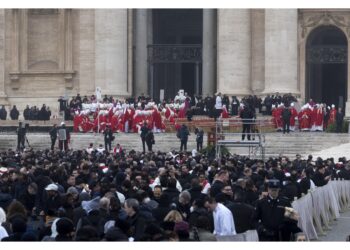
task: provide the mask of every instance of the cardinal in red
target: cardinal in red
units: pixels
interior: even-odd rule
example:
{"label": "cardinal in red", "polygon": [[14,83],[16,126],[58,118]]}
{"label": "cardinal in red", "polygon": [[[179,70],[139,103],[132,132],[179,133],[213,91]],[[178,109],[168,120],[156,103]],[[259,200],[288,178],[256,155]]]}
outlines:
{"label": "cardinal in red", "polygon": [[300,121],[299,119],[300,129],[302,131],[309,131],[310,129],[310,117],[311,109],[310,111],[307,105],[306,105],[304,106],[303,106],[300,112]]}
{"label": "cardinal in red", "polygon": [[328,124],[334,124],[336,120],[336,116],[337,110],[335,109],[335,105],[333,104],[332,104],[331,108],[332,107],[330,111],[330,115]]}
{"label": "cardinal in red", "polygon": [[316,110],[315,125],[315,131],[323,131],[323,118],[324,120],[323,106],[321,103]]}

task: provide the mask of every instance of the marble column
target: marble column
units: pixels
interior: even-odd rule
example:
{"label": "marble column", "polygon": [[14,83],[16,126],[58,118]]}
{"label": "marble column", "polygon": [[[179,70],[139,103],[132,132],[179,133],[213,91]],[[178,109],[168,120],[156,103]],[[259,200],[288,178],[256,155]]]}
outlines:
{"label": "marble column", "polygon": [[80,9],[79,12],[79,61],[80,59],[79,68],[79,91],[82,96],[86,95],[90,95],[95,92],[95,43],[94,39],[95,35],[95,10],[91,9]]}
{"label": "marble column", "polygon": [[265,87],[264,94],[279,92],[280,93],[290,93],[299,95],[300,93],[298,85],[298,72],[297,68],[298,62],[297,26],[298,22],[298,16],[297,9],[266,9],[265,12]]}
{"label": "marble column", "polygon": [[265,22],[264,24],[265,16],[265,9],[253,9],[251,12],[252,45],[251,43],[252,51],[252,59],[251,63],[252,65],[251,71],[252,92],[255,94],[260,94],[264,90],[265,72]]}
{"label": "marble column", "polygon": [[1,105],[7,104],[5,90],[5,43],[5,11],[4,9],[0,9],[0,105],[3,104]]}
{"label": "marble column", "polygon": [[251,86],[250,82],[251,68],[251,36],[250,13],[250,9],[218,9],[217,38],[217,76],[218,80],[217,85],[217,90],[224,94],[240,96],[251,94]]}
{"label": "marble column", "polygon": [[102,95],[129,96],[132,94],[128,92],[127,77],[127,58],[128,54],[127,45],[127,9],[97,9],[95,12],[95,86],[101,87],[102,91]]}
{"label": "marble column", "polygon": [[215,79],[215,61],[216,57],[215,52],[216,26],[215,28],[216,22],[216,14],[214,9],[203,9],[203,23],[202,58],[202,95],[207,97],[207,94],[212,95],[214,94],[216,86]]}
{"label": "marble column", "polygon": [[135,37],[135,72],[134,76],[135,78],[134,91],[134,95],[137,96],[142,93],[147,94],[148,92],[148,81],[147,76],[148,78],[147,65],[147,42],[149,38],[148,29],[147,30],[148,24],[148,9],[136,9]]}

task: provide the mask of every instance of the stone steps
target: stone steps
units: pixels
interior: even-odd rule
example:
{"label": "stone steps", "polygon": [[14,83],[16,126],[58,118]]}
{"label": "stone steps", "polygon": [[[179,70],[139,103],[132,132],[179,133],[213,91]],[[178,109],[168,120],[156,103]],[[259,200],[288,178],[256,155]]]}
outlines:
{"label": "stone steps", "polygon": [[[350,138],[348,134],[318,133],[301,133],[298,132],[284,135],[280,133],[269,133],[265,135],[265,150],[266,156],[276,156],[282,154],[293,157],[298,153],[305,155],[318,151],[339,145],[343,143],[350,143]],[[83,149],[88,147],[89,143],[93,142],[96,148],[99,144],[103,144],[103,136],[100,134],[82,134],[72,133],[72,137],[70,147],[74,149]],[[160,133],[155,135],[155,139],[156,143],[153,149],[163,151],[178,150],[180,145],[179,139],[175,135],[174,133]],[[131,133],[127,134],[123,133],[118,133],[113,144],[120,143],[123,148],[127,150],[133,149],[137,151],[142,150],[142,147],[139,135]],[[31,146],[35,149],[44,149],[50,147],[50,140],[48,134],[44,133],[29,133],[27,136]],[[17,139],[15,134],[0,134],[0,150],[6,150],[9,148],[15,149],[16,147]],[[230,148],[230,152],[244,155],[248,154],[248,148]],[[195,136],[192,132],[188,142],[188,151],[196,147]],[[206,146],[207,136],[204,136],[204,147]],[[233,137],[239,141],[240,136]]]}

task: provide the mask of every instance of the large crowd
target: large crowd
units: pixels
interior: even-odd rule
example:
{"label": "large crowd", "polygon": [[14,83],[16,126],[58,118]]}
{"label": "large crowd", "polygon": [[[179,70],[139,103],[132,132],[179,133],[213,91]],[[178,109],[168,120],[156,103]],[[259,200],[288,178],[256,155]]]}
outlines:
{"label": "large crowd", "polygon": [[121,149],[116,151],[100,150],[89,146],[86,150],[37,150],[26,148],[23,152],[10,150],[0,152],[0,240],[5,241],[216,241],[217,237],[235,235],[252,229],[257,230],[260,240],[279,241],[295,240],[294,236],[302,231],[297,227],[297,217],[295,211],[291,210],[292,217],[285,217],[285,211],[290,209],[294,197],[299,197],[317,186],[326,185],[329,180],[339,178],[350,180],[350,162],[345,158],[314,159],[311,155],[305,160],[299,154],[293,160],[283,156],[262,161],[236,155],[225,155],[219,160],[206,155],[181,152],[126,152]]}

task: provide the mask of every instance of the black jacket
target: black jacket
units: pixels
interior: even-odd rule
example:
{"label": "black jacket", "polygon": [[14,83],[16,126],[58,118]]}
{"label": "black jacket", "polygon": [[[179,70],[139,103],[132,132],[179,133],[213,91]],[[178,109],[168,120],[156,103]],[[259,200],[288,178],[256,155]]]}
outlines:
{"label": "black jacket", "polygon": [[242,233],[248,230],[253,229],[254,229],[254,222],[253,224],[254,214],[255,210],[253,206],[247,204],[239,201],[236,201],[227,206],[229,208],[233,215],[235,226],[236,232],[238,233]]}

